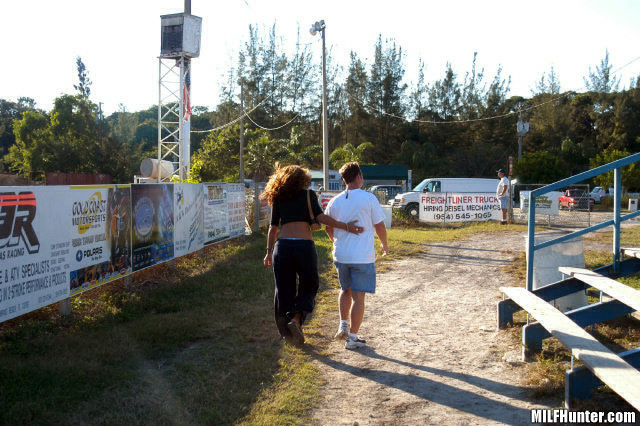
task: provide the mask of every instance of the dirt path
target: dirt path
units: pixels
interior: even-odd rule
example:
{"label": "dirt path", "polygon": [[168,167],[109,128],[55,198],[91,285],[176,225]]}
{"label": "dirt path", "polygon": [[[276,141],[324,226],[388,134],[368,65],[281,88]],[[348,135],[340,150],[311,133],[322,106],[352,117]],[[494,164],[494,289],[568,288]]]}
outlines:
{"label": "dirt path", "polygon": [[[524,247],[524,233],[507,233],[499,235],[479,235],[470,240],[429,244],[427,254],[394,262],[386,272],[379,274],[377,293],[369,299],[361,334],[367,341],[368,347],[353,351],[345,350],[342,342],[330,342],[326,356],[318,356],[315,362],[320,367],[327,382],[324,388],[324,400],[312,415],[317,425],[407,425],[444,424],[448,425],[529,424],[530,408],[549,408],[560,401],[532,401],[521,383],[526,367],[512,365],[502,360],[503,353],[514,348],[505,333],[496,331],[496,303],[501,297],[498,287],[506,283],[501,267],[507,265]],[[336,312],[335,321],[326,332],[334,332],[338,321]]]}

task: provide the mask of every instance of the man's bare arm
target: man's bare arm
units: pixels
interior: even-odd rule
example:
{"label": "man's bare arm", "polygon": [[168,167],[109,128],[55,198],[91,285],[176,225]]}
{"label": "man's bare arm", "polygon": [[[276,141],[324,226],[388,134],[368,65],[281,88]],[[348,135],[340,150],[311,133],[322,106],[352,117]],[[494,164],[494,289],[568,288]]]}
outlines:
{"label": "man's bare arm", "polygon": [[389,251],[388,247],[386,227],[384,221],[381,221],[381,222],[375,225],[374,226],[377,235],[381,242],[382,251],[382,255],[385,256]]}

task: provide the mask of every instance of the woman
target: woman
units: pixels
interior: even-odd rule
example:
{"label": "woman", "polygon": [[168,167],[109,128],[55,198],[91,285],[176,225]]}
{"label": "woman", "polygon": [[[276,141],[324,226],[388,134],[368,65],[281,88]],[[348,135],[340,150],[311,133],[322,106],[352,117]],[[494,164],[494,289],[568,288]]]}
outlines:
{"label": "woman", "polygon": [[[318,202],[315,192],[307,189],[312,181],[308,169],[293,165],[278,169],[270,178],[260,199],[266,199],[272,207],[272,216],[267,238],[267,252],[264,258],[265,267],[273,265],[276,289],[274,299],[275,319],[280,335],[289,342],[300,345],[305,342],[301,327],[307,315],[313,310],[319,283],[317,255],[310,227],[312,221],[311,212],[318,222],[353,233],[361,233],[363,229],[354,221],[347,223],[339,222],[324,214]],[[296,289],[296,277],[300,282]]]}

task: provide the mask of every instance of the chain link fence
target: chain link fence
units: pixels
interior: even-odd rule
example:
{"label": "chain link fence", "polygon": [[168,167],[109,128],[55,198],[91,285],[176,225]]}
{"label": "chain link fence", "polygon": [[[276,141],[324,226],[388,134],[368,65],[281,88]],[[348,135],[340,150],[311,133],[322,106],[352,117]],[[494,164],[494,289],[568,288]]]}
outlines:
{"label": "chain link fence", "polygon": [[[570,189],[574,190],[575,198],[575,204],[571,206],[567,204],[563,205],[559,205],[558,214],[541,214],[536,211],[536,223],[550,226],[554,226],[584,228],[590,226],[594,223],[592,211],[593,203],[589,195],[590,189],[588,184],[575,184],[563,189],[560,193]],[[545,186],[545,184],[517,184],[513,186],[513,222],[527,224],[528,222],[528,211],[520,208],[521,204],[520,192],[525,191],[530,191]]]}

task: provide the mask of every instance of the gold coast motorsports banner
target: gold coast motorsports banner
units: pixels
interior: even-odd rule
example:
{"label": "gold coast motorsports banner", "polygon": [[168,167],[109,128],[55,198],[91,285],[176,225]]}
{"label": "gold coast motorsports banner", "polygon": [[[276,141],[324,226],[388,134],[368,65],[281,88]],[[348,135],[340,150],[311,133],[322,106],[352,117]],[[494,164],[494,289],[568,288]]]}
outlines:
{"label": "gold coast motorsports banner", "polygon": [[70,292],[71,296],[122,277],[132,272],[131,253],[131,202],[129,185],[105,185],[103,186],[70,186],[68,192],[72,200],[72,212],[70,236],[71,240],[70,267]]}
{"label": "gold coast motorsports banner", "polygon": [[175,229],[174,232],[175,243],[174,250],[174,257],[179,257],[193,252],[200,249],[204,246],[203,215],[203,198],[201,185],[193,184],[174,184],[173,192],[174,198]]}
{"label": "gold coast motorsports banner", "polygon": [[173,258],[174,254],[174,184],[132,184],[131,189],[133,257],[133,270],[136,271]]}
{"label": "gold coast motorsports banner", "polygon": [[501,220],[502,216],[498,198],[495,194],[481,193],[426,193],[421,195],[420,200],[420,205],[419,220],[422,222],[459,222],[474,221]]}

